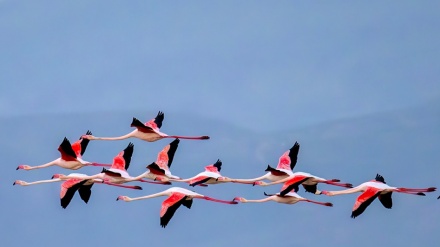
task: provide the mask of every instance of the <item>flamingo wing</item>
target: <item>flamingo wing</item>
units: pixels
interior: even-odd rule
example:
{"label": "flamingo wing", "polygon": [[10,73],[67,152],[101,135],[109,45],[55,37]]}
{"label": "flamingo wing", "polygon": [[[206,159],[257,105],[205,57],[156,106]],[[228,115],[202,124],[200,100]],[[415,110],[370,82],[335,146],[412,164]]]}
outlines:
{"label": "flamingo wing", "polygon": [[277,176],[283,176],[288,175],[288,174],[284,172],[271,167],[269,164],[265,171],[267,171],[271,173],[272,175]]}
{"label": "flamingo wing", "polygon": [[61,154],[61,158],[66,161],[75,161],[77,160],[77,156],[72,148],[72,147],[68,139],[65,137],[63,141],[58,148],[58,150]]}
{"label": "flamingo wing", "polygon": [[174,156],[179,144],[180,140],[176,138],[176,139],[172,141],[169,145],[168,152],[167,150],[168,160],[168,168],[172,166],[171,165],[173,161]]}
{"label": "flamingo wing", "polygon": [[392,207],[392,192],[391,192],[384,194],[380,194],[378,197],[379,200],[385,208],[391,209]]}
{"label": "flamingo wing", "polygon": [[351,218],[355,218],[364,212],[365,210],[376,198],[380,194],[381,190],[373,187],[368,187],[356,200],[355,204],[353,208]]}
{"label": "flamingo wing", "polygon": [[317,190],[317,184],[311,185],[307,185],[303,184],[303,186],[306,192],[309,192],[315,194]]}
{"label": "flamingo wing", "polygon": [[88,203],[89,200],[91,195],[91,189],[94,183],[93,183],[89,185],[83,185],[79,187],[78,191],[81,198],[85,203]]}
{"label": "flamingo wing", "polygon": [[152,128],[145,125],[139,120],[138,119],[133,117],[132,124],[131,122],[131,127],[135,127],[139,130],[138,131],[145,133],[155,133],[155,132]]}
{"label": "flamingo wing", "polygon": [[281,190],[280,195],[283,196],[284,196],[291,191],[294,190],[295,192],[298,191],[298,188],[300,184],[301,184],[310,178],[310,177],[305,176],[301,175],[296,175],[298,176],[295,176],[291,179],[285,182]]}
{"label": "flamingo wing", "polygon": [[[90,141],[89,139],[84,138],[80,137],[79,141],[80,139],[81,153],[80,151],[81,156],[83,155]],[[92,135],[92,133],[89,129],[86,133],[86,135]]]}
{"label": "flamingo wing", "polygon": [[147,166],[146,169],[147,167],[150,171],[152,173],[156,175],[165,175],[165,170],[160,167],[159,166],[157,163],[153,162],[153,163]]}
{"label": "flamingo wing", "polygon": [[114,158],[113,161],[111,168],[113,169],[126,170],[129,168],[130,163],[134,148],[134,144],[130,142],[127,147]]}
{"label": "flamingo wing", "polygon": [[280,169],[293,170],[297,162],[297,157],[299,150],[299,144],[296,142],[293,147],[284,153],[279,159],[278,166],[277,164],[277,169]]}
{"label": "flamingo wing", "polygon": [[300,146],[298,142],[295,142],[294,146],[289,150],[289,156],[291,160],[290,166],[291,170],[293,170],[297,162],[297,158],[299,151]]}
{"label": "flamingo wing", "polygon": [[152,127],[153,129],[157,128],[160,129],[162,125],[162,123],[164,119],[164,113],[160,111],[159,111],[156,117],[148,122],[147,123],[146,125]]}
{"label": "flamingo wing", "polygon": [[382,176],[378,174],[377,173],[375,180],[379,182],[381,182],[385,184],[386,184],[386,183],[383,176]]}
{"label": "flamingo wing", "polygon": [[62,183],[61,185],[60,200],[62,208],[66,208],[70,203],[75,193],[82,185],[87,180],[77,179],[69,179]]}
{"label": "flamingo wing", "polygon": [[[160,213],[160,225],[164,228],[165,228],[176,211],[180,206],[180,205],[184,203],[183,201],[186,200],[187,195],[177,192],[173,192],[162,204],[162,205]],[[188,202],[184,204],[188,205]]]}
{"label": "flamingo wing", "polygon": [[189,185],[194,187],[194,186],[206,183],[208,181],[212,178],[208,176],[199,176],[193,179],[189,182]]}
{"label": "flamingo wing", "polygon": [[210,172],[212,172],[220,174],[219,172],[220,172],[222,164],[222,161],[218,159],[215,164],[209,165],[205,167],[205,171]]}

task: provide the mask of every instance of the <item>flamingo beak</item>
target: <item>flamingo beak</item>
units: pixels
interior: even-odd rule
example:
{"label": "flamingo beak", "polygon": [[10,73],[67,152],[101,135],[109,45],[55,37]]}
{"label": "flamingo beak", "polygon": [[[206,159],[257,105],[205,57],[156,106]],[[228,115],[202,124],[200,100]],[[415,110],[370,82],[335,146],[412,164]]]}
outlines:
{"label": "flamingo beak", "polygon": [[13,185],[15,185],[17,183],[14,181]]}

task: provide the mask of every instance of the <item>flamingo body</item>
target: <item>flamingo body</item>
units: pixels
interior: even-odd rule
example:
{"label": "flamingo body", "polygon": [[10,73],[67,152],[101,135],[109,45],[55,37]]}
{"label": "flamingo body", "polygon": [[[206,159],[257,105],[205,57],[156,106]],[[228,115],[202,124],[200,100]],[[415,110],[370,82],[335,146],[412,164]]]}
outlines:
{"label": "flamingo body", "polygon": [[167,226],[170,220],[178,208],[182,205],[186,206],[187,208],[191,208],[193,198],[203,199],[212,201],[217,202],[229,204],[238,204],[234,201],[227,201],[216,199],[209,197],[203,195],[180,187],[173,187],[164,191],[154,194],[141,197],[133,198],[125,196],[119,196],[116,200],[123,200],[129,202],[129,201],[147,199],[162,196],[167,196],[168,198],[162,202],[162,206],[160,212],[160,225],[164,228]]}

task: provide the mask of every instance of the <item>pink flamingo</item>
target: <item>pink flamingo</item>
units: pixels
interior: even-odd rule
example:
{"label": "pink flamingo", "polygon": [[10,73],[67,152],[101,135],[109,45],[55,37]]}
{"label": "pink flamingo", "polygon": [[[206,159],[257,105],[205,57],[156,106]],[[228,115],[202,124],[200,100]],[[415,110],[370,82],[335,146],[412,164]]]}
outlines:
{"label": "pink flamingo", "polygon": [[329,202],[320,202],[307,199],[298,195],[298,194],[294,192],[290,192],[282,196],[281,197],[280,193],[274,194],[268,194],[264,193],[267,197],[263,199],[255,200],[249,200],[242,197],[238,197],[234,198],[235,201],[239,201],[243,203],[262,203],[270,201],[274,201],[278,203],[289,204],[294,204],[298,202],[308,202],[325,206],[333,207],[333,204]]}
{"label": "pink flamingo", "polygon": [[[222,165],[222,161],[218,159],[214,164],[209,165],[205,167],[205,171],[200,173],[193,177],[186,179],[171,179],[171,181],[181,182],[185,182],[189,183],[190,186],[207,186],[207,184],[216,184],[235,181],[235,180],[221,175],[220,172]],[[241,182],[236,181],[236,183],[241,183]],[[243,183],[247,183],[248,182],[243,182]]]}
{"label": "pink flamingo", "polygon": [[283,196],[293,190],[297,192],[300,184],[302,184],[306,192],[314,193],[315,194],[320,195],[322,192],[317,189],[317,184],[322,183],[349,188],[354,187],[349,183],[340,183],[340,179],[326,179],[312,175],[313,174],[302,172],[295,172],[290,176],[286,178],[273,182],[269,183],[261,182],[263,181],[258,181],[253,184],[257,185],[266,186],[275,184],[284,183],[284,184],[279,195]]}
{"label": "pink flamingo", "polygon": [[180,179],[180,178],[171,174],[170,169],[172,163],[174,158],[175,153],[178,147],[180,140],[176,139],[162,149],[158,154],[156,161],[147,166],[148,171],[142,174],[141,177],[146,178],[157,181],[166,182],[172,179]]}
{"label": "pink flamingo", "polygon": [[368,182],[363,183],[356,187],[349,189],[338,191],[324,191],[321,193],[326,195],[331,196],[354,193],[363,192],[356,200],[354,207],[353,206],[351,217],[355,218],[364,212],[367,207],[377,198],[379,198],[379,200],[385,208],[390,209],[392,208],[392,198],[391,196],[393,192],[403,193],[422,196],[426,195],[422,192],[433,192],[437,188],[433,187],[418,189],[410,188],[392,187],[387,185],[382,175],[377,174],[375,179]]}
{"label": "pink flamingo", "polygon": [[255,185],[254,182],[266,179],[272,181],[276,181],[287,178],[293,174],[292,170],[293,170],[297,162],[297,158],[299,151],[300,146],[298,142],[295,142],[295,144],[279,158],[278,164],[276,168],[272,168],[269,164],[266,170],[268,173],[260,177],[249,179],[234,179],[230,182],[251,184]]}
{"label": "pink flamingo", "polygon": [[102,172],[98,174],[90,176],[80,177],[75,178],[82,179],[98,179],[115,184],[121,184],[134,181],[138,181],[143,182],[155,184],[172,184],[169,182],[159,182],[147,181],[142,179],[143,175],[135,177],[130,176],[127,171],[129,167],[134,148],[134,144],[130,142],[126,148],[122,151],[113,159],[113,163],[109,169],[103,168]]}
{"label": "pink flamingo", "polygon": [[178,187],[174,187],[158,193],[140,197],[132,198],[125,196],[119,196],[116,200],[122,200],[128,202],[132,201],[137,200],[147,199],[162,196],[169,196],[165,201],[163,201],[160,213],[160,225],[165,228],[174,214],[178,208],[182,205],[188,208],[191,208],[193,198],[194,199],[202,199],[221,203],[230,204],[238,204],[234,201],[227,201],[216,199],[202,195],[186,189]]}
{"label": "pink flamingo", "polygon": [[61,185],[60,199],[62,208],[66,208],[69,204],[77,190],[82,200],[87,204],[91,195],[91,189],[94,183],[100,183],[120,187],[132,189],[136,189],[140,190],[143,189],[139,186],[126,186],[112,183],[104,181],[100,179],[84,179],[88,175],[77,173],[72,173],[68,175],[58,174],[53,175],[52,179],[48,180],[43,180],[32,182],[26,182],[21,180],[17,180],[12,184],[15,185],[28,186],[38,184],[64,181]]}
{"label": "pink flamingo", "polygon": [[[81,137],[80,139],[71,145],[68,139],[65,137],[63,141],[58,148],[58,150],[61,154],[61,157],[57,159],[47,163],[39,166],[19,165],[16,170],[20,169],[29,170],[44,168],[55,165],[64,168],[68,169],[75,170],[79,169],[85,166],[110,166],[108,165],[85,161],[82,159],[82,155],[83,155],[87,147],[89,140]],[[86,134],[92,134],[89,130]]]}
{"label": "pink flamingo", "polygon": [[82,137],[92,140],[121,140],[134,137],[149,142],[153,142],[165,138],[176,138],[185,139],[200,140],[204,140],[209,139],[209,136],[199,136],[195,137],[185,136],[173,136],[160,132],[160,128],[161,128],[164,117],[164,113],[159,111],[156,117],[149,121],[144,124],[136,118],[133,118],[131,126],[137,129],[125,135],[117,137],[96,137],[92,135],[85,135]]}

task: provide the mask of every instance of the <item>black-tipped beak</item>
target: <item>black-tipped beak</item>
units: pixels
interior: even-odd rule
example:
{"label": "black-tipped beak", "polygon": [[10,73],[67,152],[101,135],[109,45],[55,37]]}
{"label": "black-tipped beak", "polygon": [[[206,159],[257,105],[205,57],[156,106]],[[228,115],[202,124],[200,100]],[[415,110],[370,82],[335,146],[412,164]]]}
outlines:
{"label": "black-tipped beak", "polygon": [[51,179],[54,179],[54,176],[52,176]]}
{"label": "black-tipped beak", "polygon": [[15,185],[17,183],[15,182],[12,184]]}
{"label": "black-tipped beak", "polygon": [[120,200],[119,199],[119,198],[120,197],[116,198],[116,201]]}
{"label": "black-tipped beak", "polygon": [[440,195],[439,197],[436,199],[440,199]]}
{"label": "black-tipped beak", "polygon": [[18,170],[20,168],[18,167],[15,169]]}
{"label": "black-tipped beak", "polygon": [[256,184],[257,183],[253,182],[252,186],[255,186]]}

